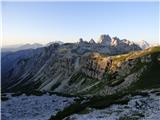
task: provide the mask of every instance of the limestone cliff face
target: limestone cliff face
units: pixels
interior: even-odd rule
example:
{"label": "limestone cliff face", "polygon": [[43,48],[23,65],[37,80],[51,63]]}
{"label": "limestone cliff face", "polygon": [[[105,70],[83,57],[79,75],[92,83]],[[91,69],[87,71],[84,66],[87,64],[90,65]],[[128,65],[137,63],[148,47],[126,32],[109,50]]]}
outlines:
{"label": "limestone cliff face", "polygon": [[[88,53],[81,56],[73,56],[68,59],[63,58],[63,61],[59,62],[63,65],[64,63],[63,69],[61,70],[65,70],[65,73],[68,73],[68,68],[67,64],[71,66],[72,70],[68,76],[65,80],[65,84],[59,86],[55,91],[62,92],[76,94],[76,93],[81,94],[85,93],[88,94],[102,95],[113,94],[120,91],[127,89],[128,87],[134,83],[139,80],[140,76],[149,68],[148,66],[153,63],[153,57],[150,55],[144,55],[140,57],[136,57],[134,56],[138,56],[142,53],[136,53],[128,54],[120,56],[104,56],[98,53]],[[93,88],[93,94],[91,91]],[[94,91],[94,87],[95,89],[97,91]],[[98,88],[96,87],[99,86]],[[99,90],[96,89],[101,89]]]}
{"label": "limestone cliff face", "polygon": [[111,64],[111,59],[106,57],[101,57],[100,54],[96,53],[92,53],[90,54],[89,54],[82,56],[81,61],[81,65],[82,65],[81,69],[82,73],[83,73],[88,76],[94,78],[98,79],[99,80],[103,79],[103,75],[106,69],[106,67],[111,65],[112,63]]}
{"label": "limestone cliff face", "polygon": [[81,72],[86,75],[84,76],[90,77],[86,79],[89,81],[91,79],[95,79],[97,80],[92,80],[93,83],[89,84],[91,85],[89,86],[84,89],[78,90],[81,92],[79,93],[87,92],[87,94],[104,95],[112,94],[126,90],[130,88],[130,86],[133,86],[136,82],[141,81],[141,77],[145,74],[147,70],[152,69],[152,65],[156,64],[158,67],[158,54],[160,54],[160,53],[154,53],[150,52],[153,51],[149,49],[146,51],[135,52],[128,54],[115,56],[111,56],[111,57],[101,55],[97,53],[93,53],[84,55],[81,59]]}

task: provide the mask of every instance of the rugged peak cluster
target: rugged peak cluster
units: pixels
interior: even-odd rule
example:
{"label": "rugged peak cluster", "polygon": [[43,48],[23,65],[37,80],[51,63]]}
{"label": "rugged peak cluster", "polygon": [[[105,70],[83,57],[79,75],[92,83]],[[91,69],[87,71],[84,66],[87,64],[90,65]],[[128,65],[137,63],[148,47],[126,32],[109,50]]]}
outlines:
{"label": "rugged peak cluster", "polygon": [[86,51],[89,52],[97,52],[99,53],[113,55],[118,54],[127,53],[131,51],[141,50],[142,49],[138,46],[140,45],[134,44],[136,43],[130,41],[126,39],[122,39],[122,40],[117,37],[112,37],[112,38],[108,35],[104,34],[102,35],[101,35],[97,43],[96,43],[92,38],[89,42],[85,41],[81,38],[79,40],[78,44],[79,48],[77,50],[78,53],[82,54],[86,52]]}
{"label": "rugged peak cluster", "polygon": [[85,41],[81,38],[79,40],[79,44],[83,45],[86,44],[90,44],[98,46],[107,47],[120,47],[118,46],[122,47],[126,46],[124,47],[131,46],[136,46],[136,45],[141,48],[141,47],[142,46],[143,50],[144,48],[142,45],[140,47],[139,45],[133,42],[126,39],[122,39],[122,40],[117,37],[111,37],[107,34],[103,34],[101,35],[100,36],[98,41],[97,44],[93,38],[91,38],[91,40],[89,42]]}

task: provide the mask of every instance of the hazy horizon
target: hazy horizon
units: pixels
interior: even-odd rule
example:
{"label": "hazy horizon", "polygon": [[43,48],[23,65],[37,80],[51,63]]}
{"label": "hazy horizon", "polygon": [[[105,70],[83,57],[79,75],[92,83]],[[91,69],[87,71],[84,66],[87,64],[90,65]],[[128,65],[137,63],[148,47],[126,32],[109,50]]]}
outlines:
{"label": "hazy horizon", "polygon": [[2,45],[5,46],[19,44],[24,44],[28,43],[32,44],[35,43],[46,44],[50,42],[56,41],[71,42],[77,42],[79,38],[83,38],[84,40],[89,41],[92,37],[96,42],[101,34],[108,34],[112,37],[118,36],[121,39],[127,39],[133,41],[145,40],[150,43],[159,42],[159,3],[155,1],[153,2],[2,2],[2,24],[3,36]]}
{"label": "hazy horizon", "polygon": [[[31,43],[26,42],[26,43],[18,43],[18,44],[8,44],[8,45],[3,45],[3,46],[1,46],[2,48],[7,48],[7,47],[19,47],[23,45],[30,44],[33,45],[33,44],[40,44],[44,46],[50,43],[55,42],[56,43],[56,42],[63,42],[63,41],[49,41],[47,43],[39,43],[35,41],[35,42]],[[155,42],[153,42],[151,41],[151,42],[148,42],[147,40],[146,42],[148,42],[149,44],[154,45],[158,44],[159,45],[160,43],[159,41],[155,41]],[[69,41],[69,42],[64,42],[64,43],[76,43],[79,42],[79,38],[77,39],[77,41],[74,41],[72,42],[72,41]],[[139,41],[132,41],[136,43],[136,42],[139,42],[144,40],[139,40]],[[96,40],[94,39],[97,44],[99,39]],[[83,40],[89,42],[89,40],[85,40],[82,38]],[[126,38],[122,38],[121,40]],[[117,36],[114,36],[114,37],[117,37]],[[99,38],[99,37],[96,37]],[[107,34],[106,34],[107,35]],[[131,40],[130,40],[131,41]],[[144,41],[145,41],[145,40]]]}

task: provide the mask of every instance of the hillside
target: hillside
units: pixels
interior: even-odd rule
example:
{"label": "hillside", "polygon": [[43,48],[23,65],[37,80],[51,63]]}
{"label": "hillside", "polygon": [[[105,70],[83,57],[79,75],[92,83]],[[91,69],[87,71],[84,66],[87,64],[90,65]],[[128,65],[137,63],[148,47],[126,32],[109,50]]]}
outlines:
{"label": "hillside", "polygon": [[99,119],[106,120],[106,118],[115,120],[120,119],[120,120],[129,119],[150,119],[157,120],[159,117],[159,110],[160,76],[159,72],[160,66],[160,46],[149,48],[144,50],[130,51],[119,54],[109,54],[99,53],[95,51],[86,51],[86,47],[84,53],[78,52],[81,47],[76,44],[65,44],[61,45],[57,44],[52,44],[52,45],[34,50],[34,49],[2,54],[2,119],[11,119],[15,120],[20,119],[28,119],[55,120],[68,120]]}
{"label": "hillside", "polygon": [[[155,47],[151,48],[141,51],[130,52],[126,54],[116,55],[110,55],[94,52],[87,52],[81,55],[76,53],[72,51],[75,46],[71,44],[63,45],[61,48],[58,44],[54,44],[51,46],[37,49],[37,50],[24,51],[16,52],[17,57],[10,62],[11,65],[7,64],[7,63],[3,64],[5,62],[9,59],[15,55],[15,53],[10,53],[12,54],[2,56],[2,69],[6,68],[5,64],[9,65],[6,69],[10,69],[9,71],[5,70],[7,72],[2,74],[2,91],[6,91],[17,92],[15,91],[32,92],[33,90],[44,91],[49,91],[68,94],[81,95],[99,95],[101,96],[113,94],[126,89],[131,89],[130,85],[135,88],[134,84],[138,85],[135,87],[144,88],[148,88],[151,83],[155,87],[159,87],[160,82],[157,80],[159,75],[158,76],[159,62],[159,58],[160,47]],[[6,80],[4,81],[4,77]],[[143,82],[143,84],[139,84]]]}

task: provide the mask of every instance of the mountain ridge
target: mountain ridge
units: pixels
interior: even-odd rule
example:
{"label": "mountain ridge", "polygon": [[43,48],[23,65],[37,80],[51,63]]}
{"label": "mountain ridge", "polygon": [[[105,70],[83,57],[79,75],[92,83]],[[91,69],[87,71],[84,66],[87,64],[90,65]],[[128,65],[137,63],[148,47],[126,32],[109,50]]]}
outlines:
{"label": "mountain ridge", "polygon": [[[146,71],[146,67],[141,61],[152,62],[152,56],[146,56],[143,54],[148,53],[152,54],[152,48],[142,51],[141,52],[139,47],[126,40],[123,41],[127,43],[121,43],[120,47],[113,47],[109,46],[105,47],[104,45],[84,42],[82,39],[79,43],[67,43],[61,45],[57,43],[52,44],[48,47],[44,47],[33,50],[25,50],[6,54],[2,54],[2,91],[30,91],[34,90],[47,91],[51,91],[70,94],[91,95],[103,95],[112,94],[117,91],[122,90],[121,88],[130,86],[132,82],[137,81],[143,72]],[[123,50],[119,51],[122,45],[128,46],[128,49],[124,48]],[[140,58],[134,58],[138,54]],[[135,53],[132,48],[132,47],[136,49]],[[134,76],[139,76],[138,78],[134,78]],[[129,79],[133,79],[133,81],[129,81]],[[158,47],[157,50],[154,52],[158,52]],[[106,53],[104,53],[104,48],[105,50]],[[140,57],[141,53],[143,55]],[[8,65],[8,67],[5,66]]]}
{"label": "mountain ridge", "polygon": [[[102,34],[101,36],[100,34],[99,40],[96,42],[92,37],[88,42],[83,40],[83,38],[81,38],[79,39],[79,43],[88,43],[93,45],[100,44],[103,46],[116,46],[114,47],[122,45],[124,43],[130,45],[134,44],[138,46],[142,49],[145,49],[150,47],[157,46],[155,45],[149,44],[147,41],[143,40],[138,41],[136,42],[135,40],[135,42],[127,40],[128,39],[120,39],[117,37],[111,37],[107,34],[106,36],[106,34]],[[11,45],[7,46],[1,48],[1,52],[14,52],[22,50],[31,49],[36,49],[42,47],[48,46],[52,44],[57,43],[61,45],[63,44],[67,44],[68,43],[64,43],[61,41],[52,41],[54,42],[50,42],[45,45],[43,45],[39,43],[30,44],[28,43],[20,45],[20,44],[15,45]]]}
{"label": "mountain ridge", "polygon": [[[105,95],[112,94],[118,91],[123,89],[120,88],[126,88],[130,86],[132,82],[136,82],[143,72],[147,70],[146,65],[148,66],[149,63],[153,63],[152,60],[152,56],[146,54],[152,54],[153,49],[158,49],[157,47],[148,49],[143,51],[131,52],[127,54],[117,55],[111,56],[106,54],[93,52],[87,52],[81,55],[74,51],[65,49],[73,47],[75,44],[60,45],[56,43],[49,46],[50,47],[39,48],[35,50],[30,50],[30,52],[26,51],[27,50],[16,52],[18,53],[22,53],[22,57],[21,55],[11,61],[10,60],[10,64],[6,63],[4,63],[5,59],[12,59],[2,55],[2,91],[29,91],[35,90],[46,91],[51,91],[70,94],[91,95]],[[9,64],[8,71],[4,72],[5,64]],[[16,55],[15,53],[11,53],[8,57]],[[24,57],[24,52],[26,52],[26,57]],[[133,77],[138,75],[138,78]],[[159,51],[160,50],[156,50],[155,53]],[[140,58],[136,58],[137,55]],[[14,63],[12,66],[11,64]],[[145,62],[145,64],[142,63]],[[129,80],[132,79],[132,81]]]}

